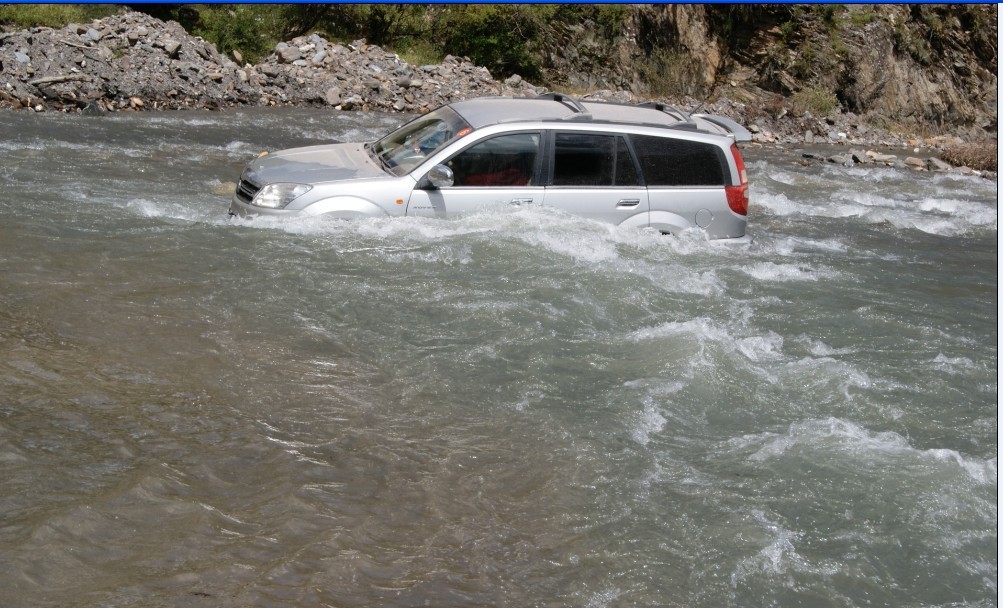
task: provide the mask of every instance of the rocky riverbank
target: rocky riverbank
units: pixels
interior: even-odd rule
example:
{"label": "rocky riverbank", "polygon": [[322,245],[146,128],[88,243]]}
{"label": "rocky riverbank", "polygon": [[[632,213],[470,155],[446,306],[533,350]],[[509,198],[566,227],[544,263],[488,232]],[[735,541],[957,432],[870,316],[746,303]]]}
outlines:
{"label": "rocky riverbank", "polygon": [[[74,24],[60,29],[40,28],[0,33],[0,107],[29,111],[106,112],[223,108],[242,106],[316,106],[344,112],[353,110],[419,113],[458,99],[490,95],[535,96],[545,91],[516,76],[500,81],[466,59],[447,56],[441,64],[413,66],[396,54],[360,40],[349,44],[335,43],[315,34],[276,45],[275,52],[256,65],[247,64],[239,54],[223,55],[212,44],[188,34],[178,23],[161,21],[142,13],[128,12],[85,24]],[[947,170],[951,166],[938,160],[942,151],[967,143],[952,135],[924,137],[886,132],[847,112],[825,117],[792,114],[781,101],[768,107],[734,101],[724,94],[708,105],[686,98],[667,101],[680,108],[724,115],[749,126],[756,144],[782,146],[832,144],[847,147],[846,155],[806,155],[806,161],[903,165],[922,170]],[[605,90],[581,94],[581,98],[623,102],[647,101],[628,92]],[[995,154],[991,165],[977,168],[995,171]]]}
{"label": "rocky riverbank", "polygon": [[81,110],[104,111],[210,109],[247,105],[317,105],[342,110],[419,112],[460,98],[487,95],[536,95],[541,90],[516,77],[497,83],[486,70],[463,59],[448,57],[439,65],[412,66],[393,53],[361,40],[347,45],[330,42],[317,35],[299,38],[277,45],[274,53],[256,66],[245,63],[239,53],[223,56],[213,45],[190,35],[175,22],[163,22],[141,13],[132,12],[85,24],[70,25],[61,29],[37,28],[0,34],[0,102],[6,107],[63,111]]}

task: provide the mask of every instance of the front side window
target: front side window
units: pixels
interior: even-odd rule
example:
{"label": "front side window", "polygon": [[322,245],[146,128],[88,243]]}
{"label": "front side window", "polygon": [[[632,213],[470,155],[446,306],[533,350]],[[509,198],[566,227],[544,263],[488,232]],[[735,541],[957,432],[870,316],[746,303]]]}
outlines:
{"label": "front side window", "polygon": [[370,154],[376,159],[391,173],[398,176],[405,175],[432,154],[456,138],[470,133],[472,129],[468,123],[454,111],[447,107],[442,107],[410,122],[382,138],[370,147]]}
{"label": "front side window", "polygon": [[609,135],[578,133],[556,133],[554,140],[554,164],[552,185],[557,186],[632,186],[638,184],[637,172],[626,143],[622,137]]}
{"label": "front side window", "polygon": [[727,162],[721,149],[713,144],[672,138],[640,135],[631,135],[631,141],[639,159],[645,180],[648,186],[722,186],[726,184]]}
{"label": "front side window", "polygon": [[540,133],[518,133],[493,137],[478,143],[462,151],[445,164],[453,171],[454,186],[493,187],[520,186],[530,185],[535,172],[540,142]]}

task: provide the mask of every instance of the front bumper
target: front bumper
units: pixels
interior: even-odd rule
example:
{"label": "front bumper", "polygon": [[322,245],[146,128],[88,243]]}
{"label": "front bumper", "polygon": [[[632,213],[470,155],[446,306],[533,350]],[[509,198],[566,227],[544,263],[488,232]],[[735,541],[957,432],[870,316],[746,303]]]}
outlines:
{"label": "front bumper", "polygon": [[228,212],[229,215],[241,218],[252,218],[261,216],[278,217],[287,217],[299,214],[299,212],[294,210],[278,209],[271,209],[248,204],[238,199],[236,194],[231,200]]}

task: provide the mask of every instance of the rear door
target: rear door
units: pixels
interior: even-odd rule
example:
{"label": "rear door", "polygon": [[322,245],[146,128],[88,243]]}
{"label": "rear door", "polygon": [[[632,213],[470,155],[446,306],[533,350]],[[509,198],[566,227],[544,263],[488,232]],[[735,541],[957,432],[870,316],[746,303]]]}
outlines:
{"label": "rear door", "polygon": [[611,223],[642,227],[648,225],[648,192],[641,182],[638,166],[624,137],[617,134],[556,131],[552,133],[548,154],[549,176],[543,201],[546,206],[561,209],[573,214]]}
{"label": "rear door", "polygon": [[437,189],[426,187],[423,179],[410,196],[406,214],[410,216],[433,216],[442,217],[459,215],[490,207],[504,208],[542,203],[545,189],[539,183],[542,133],[538,132],[520,132],[493,136],[475,143],[457,153],[442,163],[453,172],[453,185]]}
{"label": "rear door", "polygon": [[663,232],[674,233],[693,227],[703,228],[714,238],[744,234],[745,218],[735,214],[729,208],[725,186],[730,183],[730,169],[723,151],[717,144],[675,136],[630,135],[633,151],[637,154],[649,192],[651,226]]}

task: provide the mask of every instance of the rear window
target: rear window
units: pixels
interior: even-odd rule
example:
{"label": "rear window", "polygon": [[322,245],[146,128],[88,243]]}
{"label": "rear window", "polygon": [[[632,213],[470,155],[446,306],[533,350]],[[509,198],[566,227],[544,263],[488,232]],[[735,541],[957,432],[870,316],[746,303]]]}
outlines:
{"label": "rear window", "polygon": [[713,144],[663,137],[639,135],[631,135],[631,140],[639,159],[644,177],[648,186],[721,186],[726,184],[727,162],[722,150]]}

